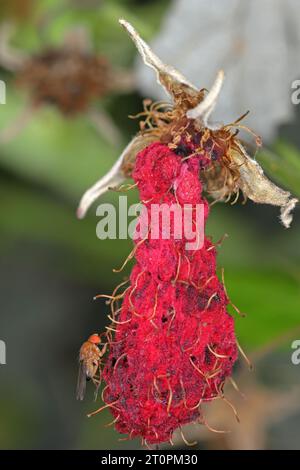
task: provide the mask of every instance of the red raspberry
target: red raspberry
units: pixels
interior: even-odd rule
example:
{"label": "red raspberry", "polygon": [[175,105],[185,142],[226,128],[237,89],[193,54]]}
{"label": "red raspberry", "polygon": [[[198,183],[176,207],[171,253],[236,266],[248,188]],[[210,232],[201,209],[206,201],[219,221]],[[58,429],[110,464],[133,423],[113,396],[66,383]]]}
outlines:
{"label": "red raspberry", "polygon": [[[149,443],[159,443],[170,439],[174,430],[190,422],[201,420],[201,402],[220,396],[225,379],[231,375],[233,365],[237,358],[237,349],[233,318],[225,311],[228,301],[222,284],[216,275],[216,249],[206,237],[202,247],[194,250],[186,250],[186,239],[175,240],[173,230],[169,240],[151,238],[151,232],[146,240],[136,238],[136,264],[130,276],[130,286],[126,293],[118,320],[117,331],[109,353],[103,373],[107,386],[104,392],[105,403],[112,404],[111,411],[116,419],[116,429],[121,433],[128,433],[131,438],[139,436]],[[184,159],[161,143],[153,143],[138,154],[133,174],[151,222],[151,203],[159,201],[169,204],[204,204],[206,221],[208,215],[208,205],[201,193],[202,187],[200,179],[203,162],[201,156]]]}

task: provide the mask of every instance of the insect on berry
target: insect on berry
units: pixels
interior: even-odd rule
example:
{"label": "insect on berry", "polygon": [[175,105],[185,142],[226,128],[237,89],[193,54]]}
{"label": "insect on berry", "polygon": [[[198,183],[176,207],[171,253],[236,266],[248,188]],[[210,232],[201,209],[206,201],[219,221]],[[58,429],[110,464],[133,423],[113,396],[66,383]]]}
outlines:
{"label": "insect on berry", "polygon": [[[116,294],[118,287],[110,298],[111,312],[107,336],[109,352],[104,362],[103,377],[106,384],[102,394],[105,404],[88,416],[96,414],[106,408],[110,408],[117,432],[128,434],[130,438],[141,437],[143,442],[150,444],[172,441],[173,432],[192,422],[207,424],[201,404],[219,399],[230,405],[237,419],[237,412],[224,396],[225,379],[230,379],[240,348],[234,332],[234,320],[227,308],[230,303],[223,281],[218,278],[216,259],[218,243],[214,244],[209,237],[204,235],[202,244],[197,242],[191,249],[187,249],[186,238],[176,239],[173,225],[167,240],[160,230],[158,238],[153,237],[150,230],[144,238],[137,234],[134,240],[134,248],[126,261],[135,257],[136,262],[129,279],[129,286],[120,294]],[[158,80],[173,100],[173,104],[151,103],[145,99],[140,132],[126,148],[110,172],[84,194],[77,215],[82,218],[91,203],[109,188],[121,183],[128,176],[133,177],[150,222],[152,203],[159,203],[182,208],[190,204],[192,223],[195,227],[195,240],[203,232],[210,213],[209,198],[215,201],[237,200],[240,191],[255,202],[273,204],[281,207],[281,221],[288,228],[292,219],[291,212],[297,201],[266,178],[257,163],[249,157],[237,137],[236,131],[239,127],[239,120],[230,125],[218,126],[209,121],[223,82],[224,74],[221,70],[209,93],[199,90],[176,70],[163,64],[128,22],[120,20],[121,25],[125,28],[135,43],[145,63],[156,71]],[[204,216],[199,225],[193,207],[202,205]],[[115,302],[123,298],[122,307],[115,311]],[[142,222],[142,214],[137,225],[137,232]]]}
{"label": "insect on berry", "polygon": [[92,334],[82,345],[79,352],[79,370],[76,395],[78,400],[83,400],[85,395],[86,387],[86,382],[90,380],[96,385],[96,392],[100,386],[101,380],[101,357],[105,354],[106,346],[105,344],[102,350],[98,347],[101,343],[101,337],[97,334]]}

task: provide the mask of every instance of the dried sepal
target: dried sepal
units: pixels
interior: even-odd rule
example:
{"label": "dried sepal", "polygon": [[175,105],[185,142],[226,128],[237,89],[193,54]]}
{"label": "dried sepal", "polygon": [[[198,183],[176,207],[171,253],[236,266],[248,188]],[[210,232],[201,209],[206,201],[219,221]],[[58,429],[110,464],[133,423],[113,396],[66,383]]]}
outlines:
{"label": "dried sepal", "polygon": [[210,116],[216,105],[217,101],[219,95],[224,81],[225,75],[223,70],[220,70],[218,73],[214,83],[212,87],[208,93],[202,101],[194,108],[187,111],[186,115],[188,119],[194,119],[198,121],[205,126],[209,128],[208,120]]}
{"label": "dried sepal", "polygon": [[137,48],[145,64],[155,70],[157,74],[158,83],[160,83],[172,99],[176,100],[178,94],[185,93],[194,97],[198,96],[198,89],[191,83],[178,71],[174,67],[164,64],[158,56],[153,52],[149,46],[140,36],[133,26],[124,19],[120,19],[119,22],[129,34]]}
{"label": "dried sepal", "polygon": [[132,140],[127,146],[122,153],[109,172],[105,175],[84,193],[79,204],[77,212],[77,216],[80,220],[84,217],[87,211],[94,201],[107,191],[119,185],[124,182],[126,178],[130,176],[134,164],[135,158],[137,153],[142,150],[154,140],[152,136],[139,134],[135,137]]}
{"label": "dried sepal", "polygon": [[241,144],[237,144],[240,151],[232,151],[231,155],[233,163],[238,167],[239,174],[238,185],[246,197],[257,203],[268,204],[281,207],[281,213],[280,218],[283,225],[288,229],[292,221],[292,217],[291,212],[298,201],[296,198],[292,198],[290,193],[278,187],[265,176],[263,170],[257,162],[249,156],[244,148]]}

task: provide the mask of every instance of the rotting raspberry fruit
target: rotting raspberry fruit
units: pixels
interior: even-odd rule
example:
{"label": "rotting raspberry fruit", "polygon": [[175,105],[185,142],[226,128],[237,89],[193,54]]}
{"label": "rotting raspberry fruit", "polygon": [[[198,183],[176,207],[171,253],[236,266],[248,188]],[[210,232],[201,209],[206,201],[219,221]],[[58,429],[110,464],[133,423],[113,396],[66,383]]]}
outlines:
{"label": "rotting raspberry fruit", "polygon": [[[186,250],[185,246],[186,240],[152,240],[150,234],[147,240],[136,240],[136,264],[130,277],[130,286],[126,292],[120,314],[115,325],[117,330],[106,361],[103,376],[107,385],[103,394],[106,403],[114,403],[110,409],[116,420],[116,428],[119,432],[129,434],[131,438],[138,436],[150,444],[171,440],[174,430],[192,421],[202,421],[200,402],[221,396],[225,379],[230,375],[237,355],[233,318],[226,312],[227,298],[222,285],[216,275],[216,248],[207,238],[202,249]],[[207,206],[201,195],[200,170],[200,159],[196,156],[185,162],[165,145],[158,143],[153,143],[138,154],[133,176],[140,190],[141,198],[152,196],[170,204],[190,202]],[[151,216],[151,202],[146,203],[149,219]],[[186,186],[186,181],[195,183]]]}

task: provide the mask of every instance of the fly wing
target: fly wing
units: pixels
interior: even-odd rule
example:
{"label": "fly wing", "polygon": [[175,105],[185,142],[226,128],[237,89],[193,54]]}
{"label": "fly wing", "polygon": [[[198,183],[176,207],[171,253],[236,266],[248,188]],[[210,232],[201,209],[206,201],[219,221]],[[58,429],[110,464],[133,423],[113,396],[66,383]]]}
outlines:
{"label": "fly wing", "polygon": [[77,384],[76,396],[77,400],[83,400],[85,395],[86,387],[87,374],[86,373],[86,367],[84,361],[80,360],[79,363],[79,370]]}

